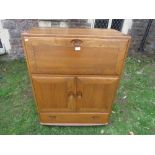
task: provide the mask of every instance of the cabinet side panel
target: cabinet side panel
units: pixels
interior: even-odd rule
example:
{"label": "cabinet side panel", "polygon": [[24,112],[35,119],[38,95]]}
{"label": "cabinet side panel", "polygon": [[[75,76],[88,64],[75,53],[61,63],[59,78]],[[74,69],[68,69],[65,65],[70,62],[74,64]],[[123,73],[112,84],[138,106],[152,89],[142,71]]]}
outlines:
{"label": "cabinet side panel", "polygon": [[35,91],[33,85],[32,76],[30,70],[29,59],[28,61],[27,51],[25,43],[25,38],[22,34],[22,44],[24,51],[24,53],[25,57],[28,70],[28,72],[29,76],[32,89],[33,97],[34,95],[34,100],[36,104],[37,111],[39,119],[40,121],[39,109],[37,103],[36,96],[35,95]]}

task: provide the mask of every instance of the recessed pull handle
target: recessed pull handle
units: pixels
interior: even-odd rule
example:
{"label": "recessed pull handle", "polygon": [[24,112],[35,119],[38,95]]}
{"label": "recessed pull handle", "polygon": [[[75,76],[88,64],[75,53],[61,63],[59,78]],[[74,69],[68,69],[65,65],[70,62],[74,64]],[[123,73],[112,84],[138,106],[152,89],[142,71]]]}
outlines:
{"label": "recessed pull handle", "polygon": [[82,92],[78,91],[76,95],[77,95],[77,98],[78,100],[82,99]]}
{"label": "recessed pull handle", "polygon": [[74,94],[69,94],[68,99],[71,103],[73,99],[74,101]]}
{"label": "recessed pull handle", "polygon": [[71,41],[71,42],[74,47],[75,52],[76,51],[80,51],[81,49],[81,45],[82,41],[78,39],[75,39]]}
{"label": "recessed pull handle", "polygon": [[68,93],[68,101],[69,103],[73,103],[73,102],[75,98],[75,94],[71,91],[69,92]]}
{"label": "recessed pull handle", "polygon": [[73,109],[74,109],[75,103],[75,96],[74,92],[68,92],[68,108]]}
{"label": "recessed pull handle", "polygon": [[56,119],[56,116],[50,116],[52,115],[48,116],[50,119]]}

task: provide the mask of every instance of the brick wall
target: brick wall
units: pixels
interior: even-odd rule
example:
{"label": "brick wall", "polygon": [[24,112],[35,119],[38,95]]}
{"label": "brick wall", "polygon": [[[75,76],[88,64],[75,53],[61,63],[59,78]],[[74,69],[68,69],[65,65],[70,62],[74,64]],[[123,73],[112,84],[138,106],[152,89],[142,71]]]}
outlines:
{"label": "brick wall", "polygon": [[[129,33],[130,36],[131,34],[132,39],[129,52],[131,54],[135,54],[133,53],[138,52],[138,48],[140,47],[140,44],[146,29],[149,19],[134,19],[133,22],[132,27]],[[150,28],[149,33],[146,39],[146,41],[144,47],[144,51],[146,51],[146,52],[151,54],[155,54],[155,20],[153,20],[153,22]]]}
{"label": "brick wall", "polygon": [[[23,57],[23,51],[21,41],[21,32],[25,31],[31,28],[32,27],[38,27],[39,25],[39,21],[41,20],[33,19],[35,20],[31,19],[8,19],[6,20],[2,20],[2,24],[3,28],[8,29],[10,36],[10,41],[11,47],[10,56],[13,58],[18,58]],[[129,33],[131,35],[132,39],[129,51],[130,54],[133,54],[138,51],[139,46],[143,36],[149,20],[147,19],[134,19],[133,22],[132,27]],[[79,28],[91,28],[91,24],[89,23],[87,19],[60,19],[58,20],[50,20],[50,22],[49,26],[52,27],[60,27]],[[145,48],[144,48],[147,52],[155,54],[155,20],[153,20],[153,22],[151,26],[149,34],[146,41]]]}
{"label": "brick wall", "polygon": [[[2,20],[2,24],[3,28],[8,29],[10,37],[11,50],[9,56],[11,58],[19,58],[24,56],[23,51],[21,39],[21,34],[22,32],[27,30],[33,27],[38,27],[39,25],[39,21],[41,20],[31,19],[9,19],[5,20]],[[90,24],[89,24],[87,19],[60,19],[58,20],[50,20],[51,24],[50,28],[51,27],[60,27],[79,28],[90,28]]]}
{"label": "brick wall", "polygon": [[32,20],[22,19],[9,19],[5,20],[2,20],[2,24],[3,28],[8,29],[10,37],[11,50],[9,55],[12,58],[18,58],[23,57],[23,52],[21,38],[21,32],[25,31],[31,28],[32,27],[38,27],[38,20],[34,19],[36,20],[30,19]]}
{"label": "brick wall", "polygon": [[144,46],[145,51],[150,53],[151,54],[155,54],[155,21],[154,19],[151,25],[150,30],[148,34],[148,36],[146,40],[145,47]]}
{"label": "brick wall", "polygon": [[51,27],[62,27],[77,28],[89,28],[92,26],[88,23],[88,19],[69,19],[63,20],[65,19],[61,19],[57,20],[51,20]]}

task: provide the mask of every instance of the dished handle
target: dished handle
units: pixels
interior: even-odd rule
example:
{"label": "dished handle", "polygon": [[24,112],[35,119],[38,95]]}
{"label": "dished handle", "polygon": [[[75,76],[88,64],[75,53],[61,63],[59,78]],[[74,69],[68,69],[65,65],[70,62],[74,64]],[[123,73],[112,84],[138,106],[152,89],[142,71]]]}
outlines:
{"label": "dished handle", "polygon": [[76,95],[77,95],[77,99],[80,100],[82,99],[82,92],[80,91],[78,91]]}
{"label": "dished handle", "polygon": [[81,46],[82,42],[80,39],[73,39],[71,42],[74,47],[75,52],[76,51],[80,51],[81,50]]}
{"label": "dished handle", "polygon": [[70,101],[71,103],[74,99],[74,94],[72,93],[71,92],[68,96],[69,103]]}

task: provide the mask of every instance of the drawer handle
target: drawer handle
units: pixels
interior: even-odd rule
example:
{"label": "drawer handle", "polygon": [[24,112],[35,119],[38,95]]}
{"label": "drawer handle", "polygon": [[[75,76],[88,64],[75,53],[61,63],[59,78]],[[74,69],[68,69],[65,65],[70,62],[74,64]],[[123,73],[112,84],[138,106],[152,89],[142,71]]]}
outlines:
{"label": "drawer handle", "polygon": [[99,119],[99,116],[92,116],[92,117],[94,120]]}
{"label": "drawer handle", "polygon": [[81,49],[81,45],[82,41],[78,39],[75,39],[71,41],[71,42],[74,47],[75,52],[76,51],[80,51]]}
{"label": "drawer handle", "polygon": [[47,116],[51,119],[56,119],[56,116]]}

